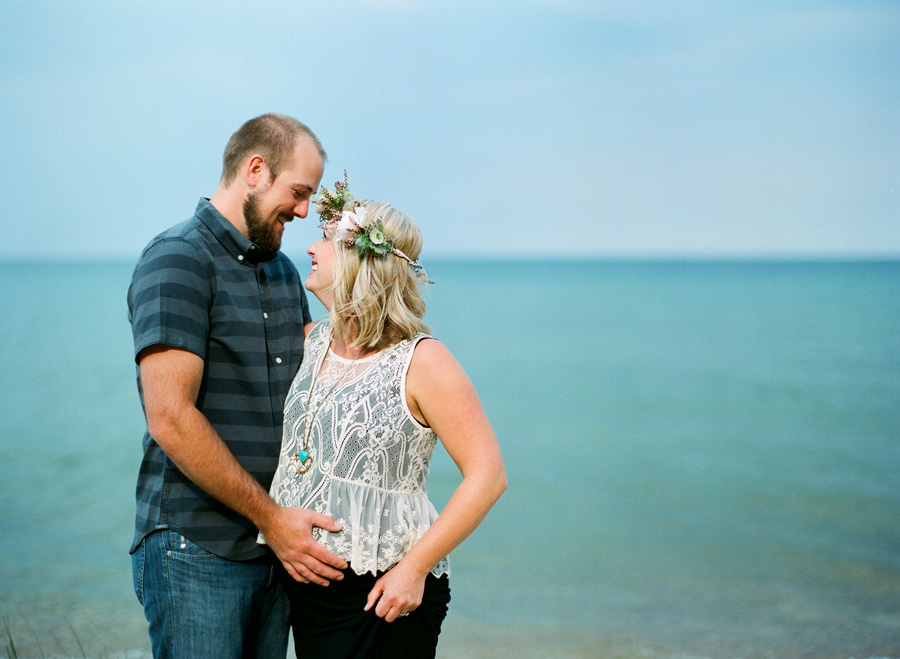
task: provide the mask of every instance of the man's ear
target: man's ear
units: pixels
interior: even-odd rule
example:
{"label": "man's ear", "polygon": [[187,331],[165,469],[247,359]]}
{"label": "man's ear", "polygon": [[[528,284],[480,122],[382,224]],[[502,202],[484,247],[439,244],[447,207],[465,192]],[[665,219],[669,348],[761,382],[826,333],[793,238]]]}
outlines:
{"label": "man's ear", "polygon": [[248,159],[243,170],[248,187],[252,189],[262,186],[269,181],[269,168],[263,156],[256,154]]}

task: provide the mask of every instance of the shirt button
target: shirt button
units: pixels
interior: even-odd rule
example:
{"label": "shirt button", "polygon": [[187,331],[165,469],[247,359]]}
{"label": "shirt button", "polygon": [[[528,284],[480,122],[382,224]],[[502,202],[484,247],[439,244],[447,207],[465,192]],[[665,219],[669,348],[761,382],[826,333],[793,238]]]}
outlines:
{"label": "shirt button", "polygon": [[277,364],[281,364],[282,363],[282,359],[279,357],[278,356],[275,360]]}
{"label": "shirt button", "polygon": [[244,256],[242,255],[238,255],[237,258],[239,261],[243,261],[244,260]]}
{"label": "shirt button", "polygon": [[267,319],[268,317],[268,315],[265,311],[263,314],[264,319]]}

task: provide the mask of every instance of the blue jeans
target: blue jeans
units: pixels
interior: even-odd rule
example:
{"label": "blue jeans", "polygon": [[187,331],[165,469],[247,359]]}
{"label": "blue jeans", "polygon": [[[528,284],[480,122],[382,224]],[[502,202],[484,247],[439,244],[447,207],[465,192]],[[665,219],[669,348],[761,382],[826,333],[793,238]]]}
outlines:
{"label": "blue jeans", "polygon": [[207,552],[173,530],[165,529],[148,534],[132,555],[134,588],[148,621],[154,658],[197,659],[286,658],[289,626],[289,603],[279,583],[272,562],[240,562],[223,559]]}

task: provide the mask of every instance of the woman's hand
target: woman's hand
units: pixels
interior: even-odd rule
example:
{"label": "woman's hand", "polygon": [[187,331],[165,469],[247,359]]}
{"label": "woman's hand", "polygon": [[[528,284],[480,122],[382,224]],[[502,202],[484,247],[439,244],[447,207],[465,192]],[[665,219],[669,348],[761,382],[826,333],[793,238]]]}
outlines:
{"label": "woman's hand", "polygon": [[422,602],[427,572],[423,574],[402,561],[377,580],[367,599],[367,603],[364,610],[369,611],[375,604],[375,613],[389,623],[394,621],[398,617],[409,613],[417,608]]}

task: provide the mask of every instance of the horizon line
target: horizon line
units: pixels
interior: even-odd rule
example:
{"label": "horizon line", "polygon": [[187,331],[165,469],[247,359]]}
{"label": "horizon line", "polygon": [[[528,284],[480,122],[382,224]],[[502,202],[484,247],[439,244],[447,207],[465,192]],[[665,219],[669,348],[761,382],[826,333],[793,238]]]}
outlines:
{"label": "horizon line", "polygon": [[[760,253],[752,254],[730,253],[694,253],[576,254],[443,254],[424,258],[429,263],[484,263],[488,262],[505,263],[569,262],[646,263],[883,263],[900,262],[900,251],[876,254],[870,253]],[[50,254],[33,256],[27,258],[0,254],[0,265],[51,264],[136,264],[139,255],[130,256],[116,255],[73,255],[67,256]],[[294,262],[306,257],[284,252]]]}

